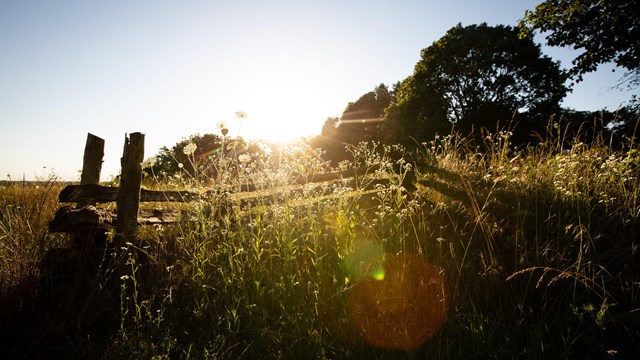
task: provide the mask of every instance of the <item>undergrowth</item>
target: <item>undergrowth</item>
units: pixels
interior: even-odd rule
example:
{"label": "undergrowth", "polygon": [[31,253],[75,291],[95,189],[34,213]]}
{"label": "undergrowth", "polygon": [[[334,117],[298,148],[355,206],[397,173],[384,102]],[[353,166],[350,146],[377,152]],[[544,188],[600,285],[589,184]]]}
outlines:
{"label": "undergrowth", "polygon": [[[115,271],[117,261],[102,261],[96,274],[89,279],[76,275],[65,282],[66,296],[48,294],[45,302],[39,265],[46,253],[65,244],[65,236],[47,233],[47,223],[58,205],[53,182],[37,189],[6,184],[0,191],[0,256],[4,339],[17,339],[16,330],[23,340],[6,342],[1,350],[11,357],[61,357],[203,359],[274,358],[633,358],[640,336],[638,243],[640,152],[631,140],[622,149],[612,149],[603,138],[586,145],[578,139],[562,139],[560,130],[551,127],[546,139],[537,145],[516,149],[510,143],[510,132],[483,133],[483,145],[453,134],[421,145],[415,153],[396,146],[366,144],[350,149],[354,159],[331,169],[318,152],[299,144],[279,152],[251,154],[238,150],[203,160],[192,157],[194,172],[146,177],[144,187],[158,189],[187,189],[202,194],[199,200],[177,206],[183,213],[178,223],[140,227],[138,239],[117,250],[121,266]],[[292,179],[358,168],[369,170],[355,178],[291,186]],[[259,197],[238,191],[248,184],[255,186]],[[215,167],[214,178],[205,169]]]}

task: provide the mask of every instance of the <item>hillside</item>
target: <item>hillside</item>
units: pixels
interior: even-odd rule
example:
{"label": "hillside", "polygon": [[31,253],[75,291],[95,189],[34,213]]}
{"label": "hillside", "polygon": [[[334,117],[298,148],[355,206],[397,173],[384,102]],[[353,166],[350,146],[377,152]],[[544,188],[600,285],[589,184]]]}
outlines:
{"label": "hillside", "polygon": [[[35,188],[3,183],[0,189],[1,354],[3,358],[304,358],[394,359],[399,358],[633,358],[640,338],[639,299],[640,152],[634,142],[613,150],[603,138],[588,144],[549,133],[544,143],[514,150],[510,144],[510,133],[484,134],[481,154],[470,140],[452,135],[424,144],[413,153],[398,146],[364,145],[352,149],[353,160],[330,170],[317,154],[300,144],[286,149],[277,160],[271,155],[248,157],[219,155],[215,179],[188,175],[144,180],[147,188],[227,193],[246,183],[261,184],[261,196],[249,202],[242,196],[211,196],[177,206],[191,216],[175,225],[141,226],[138,241],[116,251],[121,261],[101,257],[94,271],[88,271],[87,254],[73,247],[67,235],[48,232],[47,225],[60,205],[56,198],[62,187],[52,182]],[[363,167],[371,170],[354,181],[343,179],[270,191],[295,176],[341,171]],[[374,184],[372,178],[387,180],[386,184]]]}

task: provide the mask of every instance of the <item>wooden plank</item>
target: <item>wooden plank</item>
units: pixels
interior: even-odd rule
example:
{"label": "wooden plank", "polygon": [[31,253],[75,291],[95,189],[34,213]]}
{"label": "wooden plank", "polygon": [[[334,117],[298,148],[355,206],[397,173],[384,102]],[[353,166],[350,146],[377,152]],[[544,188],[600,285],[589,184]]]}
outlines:
{"label": "wooden plank", "polygon": [[[59,201],[66,203],[76,203],[84,201],[89,201],[97,203],[115,202],[119,191],[119,187],[109,187],[96,184],[88,184],[86,185],[68,185],[59,193]],[[140,198],[140,202],[187,202],[199,199],[202,195],[187,191],[159,191],[147,190],[141,187]]]}
{"label": "wooden plank", "polygon": [[[360,196],[364,194],[371,196],[375,193],[383,190],[379,185],[388,186],[389,179],[367,179],[368,185],[358,190],[338,195],[330,193],[319,194],[312,199],[302,199],[298,196],[303,192],[302,186],[282,188],[268,195],[258,194],[252,197],[227,199],[226,206],[240,205],[243,214],[249,214],[255,211],[260,211],[256,207],[268,206],[281,201],[286,197],[297,199],[293,206],[305,206],[304,203],[319,201],[337,196],[346,197]],[[76,209],[66,206],[58,210],[54,218],[49,225],[49,232],[76,232],[97,227],[114,227],[117,223],[117,213],[112,210],[98,208],[91,206]],[[192,221],[198,217],[189,211],[172,209],[168,210],[148,209],[139,209],[136,221],[137,225],[169,224],[179,221]],[[94,184],[92,185],[76,186],[77,189],[88,188],[103,188]],[[108,188],[109,192],[115,194],[116,188]],[[205,210],[205,215],[210,216],[207,212],[213,209]],[[221,209],[226,208],[222,205]]]}
{"label": "wooden plank", "polygon": [[371,166],[363,166],[356,168],[339,172],[335,172],[320,174],[312,174],[307,176],[301,175],[294,176],[291,180],[291,182],[297,184],[302,185],[310,183],[314,183],[344,179],[372,174],[377,170],[378,170],[380,166],[376,164]]}
{"label": "wooden plank", "polygon": [[[248,196],[240,198],[238,201],[241,208],[248,208],[259,205],[270,205],[282,201],[286,198],[293,198],[298,197],[305,193],[318,193],[318,190],[322,189],[322,185],[316,185],[311,189],[305,189],[301,186],[293,187],[292,186],[275,189],[268,194],[259,193],[253,196]],[[374,189],[380,186],[387,187],[389,184],[389,179],[367,179],[366,185],[361,184],[356,184],[353,178],[349,179],[345,179],[345,183],[342,185],[350,186],[355,189],[366,191]],[[331,194],[329,193],[324,193],[316,195],[320,196],[326,196]],[[332,187],[327,187],[330,192]]]}
{"label": "wooden plank", "polygon": [[[117,219],[117,213],[113,210],[100,208],[90,205],[80,208],[75,208],[68,206],[61,207],[55,214],[53,219],[49,224],[49,232],[67,232],[72,233],[90,229],[94,229],[97,227],[112,228],[116,225]],[[180,211],[176,210],[140,209],[137,219],[137,225],[143,225],[166,224],[177,222],[180,217]]]}
{"label": "wooden plank", "polygon": [[[98,227],[111,228],[116,227],[118,215],[116,211],[97,207],[91,205],[80,208],[76,208],[69,206],[60,207],[49,225],[49,232],[63,232],[74,233]],[[193,221],[198,218],[197,214],[189,211],[174,209],[146,209],[140,208],[136,221],[137,225],[171,224],[180,221]],[[296,207],[305,206],[309,204],[337,197],[372,196],[384,189],[371,186],[369,190],[361,190],[338,194],[325,194],[308,199],[299,198],[290,205]],[[250,205],[249,209],[241,212],[244,216],[257,211],[264,211],[264,209],[254,208],[255,203],[247,202],[243,199],[239,204]],[[282,192],[266,199],[259,206],[269,206],[281,199]],[[211,216],[212,209],[206,207],[202,213],[207,217]],[[224,216],[222,211],[219,216]]]}
{"label": "wooden plank", "polygon": [[[93,184],[81,185],[69,185],[62,190],[59,195],[59,201],[67,203],[75,202],[77,203],[82,202],[103,203],[116,201],[117,195],[119,191],[119,187],[109,187]],[[208,191],[202,194],[186,191],[161,191],[147,190],[141,187],[140,198],[139,202],[188,202],[211,196],[216,191]],[[359,176],[363,176],[374,173],[378,166],[371,167],[362,167],[355,169],[334,173],[317,174],[307,176],[299,175],[292,177],[291,183],[301,185],[331,181],[335,181],[343,179],[348,179]],[[257,191],[256,185],[251,184],[243,184],[238,191],[242,192],[252,192]],[[273,188],[275,192],[279,192],[290,191],[278,188]],[[383,182],[387,180],[379,179]]]}
{"label": "wooden plank", "polygon": [[69,206],[65,206],[58,209],[53,219],[49,224],[49,232],[77,232],[98,227],[106,227],[114,225],[114,214],[109,210],[97,208],[91,205],[89,205],[84,207],[76,209]]}

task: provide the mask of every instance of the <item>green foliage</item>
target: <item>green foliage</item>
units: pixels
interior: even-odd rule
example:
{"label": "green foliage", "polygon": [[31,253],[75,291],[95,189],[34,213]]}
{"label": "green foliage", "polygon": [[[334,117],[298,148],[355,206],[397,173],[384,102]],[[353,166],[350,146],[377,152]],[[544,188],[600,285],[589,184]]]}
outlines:
{"label": "green foliage", "polygon": [[529,38],[520,38],[517,29],[506,26],[491,26],[481,24],[464,27],[459,25],[451,29],[440,39],[421,52],[421,59],[415,66],[414,75],[395,85],[396,101],[387,111],[388,133],[394,134],[396,139],[406,143],[432,140],[435,134],[447,134],[453,124],[462,134],[470,134],[473,128],[497,129],[497,124],[519,123],[516,129],[527,135],[533,130],[543,129],[547,118],[559,110],[559,103],[565,95],[564,76],[559,69],[559,65],[540,53],[540,47]]}
{"label": "green foliage", "polygon": [[324,123],[321,134],[314,142],[316,146],[320,147],[326,151],[325,158],[330,160],[335,164],[343,160],[349,159],[351,157],[346,150],[344,145],[356,145],[363,142],[381,141],[383,137],[380,131],[383,120],[384,120],[385,110],[391,103],[392,95],[385,84],[381,83],[373,90],[363,95],[356,101],[348,104],[340,118],[328,118]]}
{"label": "green foliage", "polygon": [[234,138],[212,134],[196,135],[180,141],[170,149],[163,146],[158,154],[143,163],[143,170],[145,177],[149,178],[204,179],[218,179],[226,174],[235,172],[229,166],[235,166],[238,162],[238,158],[246,156],[254,158],[264,155],[265,147],[258,143],[248,143],[240,137]]}
{"label": "green foliage", "polygon": [[[125,245],[123,262],[129,275],[110,279],[108,267],[87,284],[78,277],[65,284],[69,301],[37,310],[12,302],[22,315],[0,322],[3,357],[164,358],[176,359],[299,358],[393,359],[398,358],[604,358],[611,355],[633,358],[640,336],[637,325],[640,231],[640,155],[636,143],[628,142],[617,152],[597,135],[587,144],[583,137],[567,138],[563,123],[550,123],[540,144],[514,150],[510,131],[482,132],[485,152],[477,153],[474,142],[455,133],[422,143],[414,153],[398,145],[363,144],[352,148],[352,160],[330,169],[306,144],[293,145],[247,159],[221,153],[213,161],[230,164],[211,182],[195,161],[195,178],[148,178],[145,187],[196,187],[211,195],[182,206],[183,220],[177,224],[141,227],[138,242]],[[3,272],[2,295],[6,295],[8,269],[30,267],[33,274],[46,251],[61,240],[46,233],[46,221],[32,222],[39,217],[49,218],[57,205],[54,191],[22,192],[13,186],[0,188],[0,262]],[[290,186],[291,179],[364,166],[368,175],[311,185]],[[256,184],[259,196],[227,193],[244,183]],[[41,291],[32,279],[15,276],[13,281],[32,291],[31,299]],[[11,262],[23,244],[33,244],[29,261]]]}
{"label": "green foliage", "polygon": [[158,176],[169,177],[184,173],[192,177],[196,175],[196,169],[197,165],[211,155],[221,151],[224,140],[224,138],[213,134],[207,134],[203,135],[195,135],[180,141],[170,149],[166,147],[161,148],[158,154],[146,162],[143,170],[147,176]]}
{"label": "green foliage", "polygon": [[65,244],[60,237],[47,233],[47,225],[56,210],[55,197],[62,187],[59,183],[55,183],[55,176],[42,181],[26,183],[14,182],[4,182],[0,183],[0,260],[0,308],[0,317],[7,316],[15,316],[30,309],[34,305],[33,301],[37,290],[29,287],[37,284],[38,270],[34,265],[33,260],[51,247]]}
{"label": "green foliage", "polygon": [[629,142],[633,142],[637,141],[637,126],[640,119],[639,109],[637,106],[629,105],[613,111],[603,110],[594,112],[588,111],[578,111],[566,109],[562,110],[558,118],[558,122],[565,133],[561,135],[565,138],[590,144],[600,141],[608,142],[612,147],[620,149]]}
{"label": "green foliage", "polygon": [[637,1],[606,1],[584,0],[548,0],[537,5],[534,11],[527,11],[520,23],[521,33],[526,36],[537,30],[545,35],[548,45],[554,46],[571,47],[580,52],[573,61],[573,67],[569,73],[576,81],[581,81],[583,75],[596,70],[598,65],[610,62],[614,62],[618,66],[628,70],[626,77],[631,80],[630,86],[637,87],[640,83],[640,49],[638,41],[640,37],[640,20],[639,5]]}
{"label": "green foliage", "polygon": [[374,90],[363,95],[355,102],[350,102],[345,109],[341,117],[341,120],[364,119],[378,119],[384,117],[384,109],[391,103],[391,95],[388,90],[388,88],[385,84],[381,83]]}
{"label": "green foliage", "polygon": [[380,126],[384,116],[384,110],[391,104],[391,95],[388,90],[387,86],[381,83],[373,91],[369,92],[362,96],[355,102],[350,102],[345,109],[336,128],[336,140],[349,144],[355,145],[361,142],[376,141],[380,141],[381,137],[380,130]]}

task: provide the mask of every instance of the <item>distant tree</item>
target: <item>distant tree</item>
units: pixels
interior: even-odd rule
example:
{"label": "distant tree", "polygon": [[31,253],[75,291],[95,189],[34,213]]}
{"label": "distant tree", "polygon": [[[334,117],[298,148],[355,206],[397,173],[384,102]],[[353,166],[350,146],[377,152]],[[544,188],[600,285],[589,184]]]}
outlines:
{"label": "distant tree", "polygon": [[217,135],[211,134],[200,135],[198,134],[182,140],[175,144],[172,148],[162,147],[159,152],[149,164],[143,169],[146,174],[158,176],[172,176],[179,173],[185,173],[194,176],[195,174],[194,164],[203,162],[209,156],[221,151],[223,142],[223,138]]}
{"label": "distant tree", "polygon": [[583,142],[589,144],[602,140],[615,148],[619,148],[631,139],[637,144],[637,134],[640,117],[640,110],[637,103],[632,103],[629,105],[613,111],[606,110],[594,111],[578,111],[564,108],[558,121],[560,134],[566,141],[575,142],[573,141]]}
{"label": "distant tree", "polygon": [[258,143],[248,143],[242,138],[223,137],[213,134],[196,134],[180,141],[170,148],[162,147],[157,155],[147,161],[143,166],[143,171],[146,176],[168,177],[180,174],[187,176],[204,176],[215,179],[218,175],[219,165],[216,160],[222,156],[233,161],[227,164],[225,170],[237,163],[238,157],[243,154],[247,154],[253,159],[264,155],[264,148]]}
{"label": "distant tree", "polygon": [[543,127],[550,115],[558,111],[560,102],[566,94],[565,76],[561,71],[558,63],[541,54],[540,48],[530,37],[521,37],[517,29],[507,26],[490,27],[485,24],[463,27],[459,24],[448,31],[443,37],[421,52],[421,60],[416,64],[413,75],[394,86],[395,102],[387,110],[386,133],[393,135],[393,140],[409,143],[433,139],[435,133],[447,133],[453,125],[463,133],[470,133],[472,129],[486,128],[494,131],[498,123],[506,126],[512,121],[517,122],[523,134]]}
{"label": "distant tree", "polygon": [[614,116],[611,122],[609,122],[607,127],[612,133],[615,143],[622,143],[623,140],[631,140],[633,144],[638,144],[640,135],[640,98],[635,97],[629,101],[628,105],[613,112]]}
{"label": "distant tree", "polygon": [[391,94],[390,94],[387,86],[382,82],[371,91],[361,96],[357,101],[348,103],[341,117],[342,120],[353,119],[358,119],[383,118],[385,108],[390,104]]}
{"label": "distant tree", "polygon": [[545,34],[548,45],[553,46],[570,47],[581,52],[573,61],[573,67],[568,74],[578,82],[582,80],[582,75],[596,70],[597,66],[604,63],[613,62],[618,66],[629,71],[624,76],[629,80],[631,87],[640,86],[640,1],[636,0],[547,0],[536,6],[535,11],[527,11],[519,26],[523,35],[527,36],[537,30]]}
{"label": "distant tree", "polygon": [[381,83],[373,90],[361,96],[357,101],[348,103],[336,127],[336,134],[337,140],[350,144],[356,144],[360,142],[365,142],[381,139],[380,130],[380,125],[384,118],[384,112],[391,102],[391,95],[386,85]]}
{"label": "distant tree", "polygon": [[321,132],[322,136],[335,138],[337,134],[337,130],[336,130],[339,123],[340,119],[339,117],[328,117],[323,125]]}
{"label": "distant tree", "polygon": [[375,87],[373,91],[367,92],[354,102],[349,102],[340,118],[331,117],[326,120],[322,128],[321,135],[312,141],[313,145],[323,149],[326,153],[325,157],[335,163],[349,158],[350,156],[345,150],[345,145],[355,145],[361,142],[379,141],[383,138],[380,132],[380,127],[384,119],[385,109],[391,102],[392,95],[386,85],[382,83]]}

